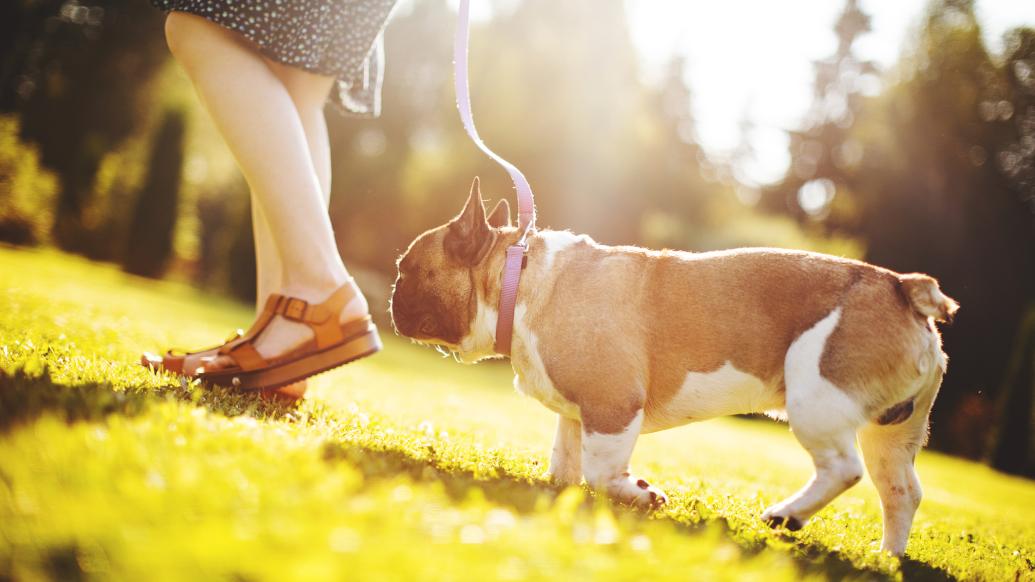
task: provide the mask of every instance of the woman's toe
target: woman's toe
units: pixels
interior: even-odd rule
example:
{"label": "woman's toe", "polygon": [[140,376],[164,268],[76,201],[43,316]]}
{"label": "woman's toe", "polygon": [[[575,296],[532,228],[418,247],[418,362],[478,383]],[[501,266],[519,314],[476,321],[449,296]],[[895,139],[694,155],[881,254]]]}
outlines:
{"label": "woman's toe", "polygon": [[233,360],[226,356],[209,356],[202,358],[198,368],[201,372],[208,373],[218,372],[232,366]]}

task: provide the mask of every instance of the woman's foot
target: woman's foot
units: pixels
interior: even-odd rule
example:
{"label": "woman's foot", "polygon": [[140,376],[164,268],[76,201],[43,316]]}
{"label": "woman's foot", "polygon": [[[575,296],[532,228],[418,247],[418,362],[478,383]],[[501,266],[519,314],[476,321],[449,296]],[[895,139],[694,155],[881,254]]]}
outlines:
{"label": "woman's foot", "polygon": [[[304,324],[276,316],[255,340],[255,348],[264,359],[271,360],[290,352],[300,346],[313,339],[314,335],[310,327]],[[353,296],[344,307],[339,316],[339,323],[343,324],[369,316],[369,307],[367,301],[353,280],[349,283],[352,287]],[[204,372],[217,372],[237,365],[233,358],[225,355],[212,354],[201,359],[200,364]],[[335,292],[337,288],[317,293],[286,290],[285,295],[299,297],[314,305],[322,303]]]}
{"label": "woman's foot", "polygon": [[175,374],[192,378],[197,375],[197,369],[208,359],[214,357],[223,346],[241,337],[244,331],[238,330],[227,338],[222,345],[187,353],[181,350],[169,350],[164,356],[150,352],[143,352],[140,362],[144,367],[157,371],[166,371]]}
{"label": "woman's foot", "polygon": [[[186,354],[182,356],[162,356],[148,352],[142,355],[141,362],[144,366],[157,371],[169,371],[190,378],[195,377],[197,370],[203,366],[204,362],[215,358],[220,347]],[[276,389],[260,392],[262,397],[291,402],[301,400],[307,391],[307,382],[303,380]],[[236,339],[240,334],[238,333],[228,340]]]}
{"label": "woman's foot", "polygon": [[189,354],[184,357],[181,375],[191,378],[195,377],[199,369],[203,367],[204,363],[217,355],[219,348]]}

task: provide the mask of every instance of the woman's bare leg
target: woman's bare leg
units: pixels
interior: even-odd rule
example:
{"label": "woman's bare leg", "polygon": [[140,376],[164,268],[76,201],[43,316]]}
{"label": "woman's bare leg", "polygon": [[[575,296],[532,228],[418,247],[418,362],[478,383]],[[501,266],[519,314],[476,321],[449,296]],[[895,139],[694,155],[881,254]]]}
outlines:
{"label": "woman's bare leg", "polygon": [[[320,303],[347,279],[348,275],[337,251],[321,187],[300,115],[288,90],[259,54],[237,35],[198,16],[173,11],[167,19],[166,32],[171,51],[187,72],[202,100],[228,144],[249,184],[269,228],[269,236],[283,265],[280,292]],[[311,338],[308,327],[278,318],[256,343],[261,355],[272,358]],[[365,301],[358,297],[342,313],[343,320],[366,313]],[[328,90],[332,81],[322,76]]]}
{"label": "woman's bare leg", "polygon": [[[291,97],[301,120],[308,144],[310,156],[317,174],[325,207],[329,206],[331,181],[331,163],[330,148],[324,109],[328,88],[323,77],[313,75],[302,70],[266,59],[267,64],[284,85]],[[252,218],[257,264],[257,310],[261,310],[270,294],[281,288],[283,284],[282,263],[274,245],[270,227],[253,192]],[[303,380],[276,390],[278,394],[292,398],[302,398],[307,390],[307,382]]]}
{"label": "woman's bare leg", "polygon": [[[333,80],[317,75],[264,58],[269,67],[285,87],[289,94],[301,121],[308,145],[308,149],[320,186],[324,207],[329,206],[331,181],[331,161],[329,140],[324,112],[324,105]],[[282,287],[284,283],[281,262],[274,243],[270,227],[253,192],[252,214],[257,260],[257,309],[262,309],[268,296]]]}

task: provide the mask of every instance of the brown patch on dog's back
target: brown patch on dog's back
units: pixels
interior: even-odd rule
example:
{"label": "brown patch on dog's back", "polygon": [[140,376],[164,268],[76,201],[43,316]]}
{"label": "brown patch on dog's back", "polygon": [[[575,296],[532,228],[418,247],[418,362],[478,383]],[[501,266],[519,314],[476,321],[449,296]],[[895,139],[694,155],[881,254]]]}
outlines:
{"label": "brown patch on dog's back", "polygon": [[[872,267],[864,263],[809,253],[771,249],[754,249],[696,254],[598,245],[583,237],[555,255],[549,273],[540,271],[545,252],[543,240],[533,240],[529,267],[536,270],[534,292],[521,287],[546,370],[557,390],[584,412],[591,409],[594,418],[584,419],[587,429],[613,433],[622,430],[641,405],[649,419],[652,410],[662,410],[678,393],[688,372],[713,372],[727,362],[773,387],[775,401],[783,384],[784,357],[792,341],[835,309],[846,293]],[[565,321],[565,326],[547,326],[545,322]]]}
{"label": "brown patch on dog's back", "polygon": [[863,264],[806,253],[768,249],[744,249],[736,251],[697,254],[675,253],[663,254],[650,271],[651,288],[673,290],[668,294],[649,298],[644,303],[650,311],[650,320],[664,324],[647,330],[647,345],[673,346],[662,350],[651,350],[649,408],[663,408],[678,393],[688,372],[711,372],[720,368],[728,361],[739,370],[751,374],[776,389],[783,389],[784,356],[793,340],[831,312],[854,276],[852,271]]}
{"label": "brown patch on dog's back", "polygon": [[828,339],[820,363],[820,374],[839,388],[854,396],[871,415],[904,397],[900,391],[921,377],[917,362],[923,357],[926,344],[923,335],[934,333],[930,341],[937,342],[936,332],[932,332],[925,321],[917,317],[899,289],[898,274],[872,266],[856,284],[847,290],[842,301],[843,311],[839,323]]}

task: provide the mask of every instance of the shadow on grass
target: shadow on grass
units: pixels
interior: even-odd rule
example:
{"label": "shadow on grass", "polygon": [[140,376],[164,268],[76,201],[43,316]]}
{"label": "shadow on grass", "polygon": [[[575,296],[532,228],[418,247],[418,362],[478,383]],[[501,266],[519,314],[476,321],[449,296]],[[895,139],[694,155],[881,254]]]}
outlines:
{"label": "shadow on grass", "polygon": [[[491,477],[476,476],[472,472],[443,468],[431,461],[417,459],[401,451],[391,450],[375,450],[348,443],[330,442],[324,445],[324,459],[330,462],[345,462],[361,471],[368,480],[407,475],[417,481],[440,482],[449,496],[456,501],[462,501],[476,490],[488,500],[499,505],[507,506],[521,513],[528,513],[542,507],[544,502],[552,502],[564,488],[507,474]],[[818,576],[832,580],[886,580],[895,578],[882,571],[860,569],[848,559],[821,545],[803,543],[788,536],[786,540],[796,544],[795,553],[790,555],[801,576]],[[700,535],[706,527],[718,525],[729,539],[737,544],[748,557],[768,549],[764,541],[748,542],[738,537],[726,519],[721,517],[697,523],[689,523],[673,519],[665,520],[682,533],[688,535]],[[906,558],[901,561],[901,572],[905,580],[933,581],[956,580],[950,573],[925,563]],[[646,513],[613,502],[612,507],[619,514],[646,517]],[[594,502],[588,498],[585,503],[588,507]]]}
{"label": "shadow on grass", "polygon": [[21,425],[31,423],[43,414],[53,415],[69,423],[80,421],[99,421],[112,414],[135,416],[146,411],[149,406],[167,400],[187,401],[224,416],[249,415],[261,420],[281,419],[296,408],[296,402],[280,398],[237,393],[221,389],[205,389],[195,384],[164,385],[156,387],[119,389],[108,383],[86,383],[75,385],[60,385],[52,380],[47,369],[38,374],[28,374],[20,370],[11,375],[0,371],[0,435]]}
{"label": "shadow on grass", "polygon": [[78,421],[98,421],[111,414],[134,416],[144,411],[154,399],[154,396],[126,391],[115,391],[110,385],[94,383],[68,387],[55,385],[46,373],[40,376],[27,375],[18,370],[13,376],[0,372],[0,432],[5,433],[21,425],[30,423],[43,414],[53,414],[70,423]]}
{"label": "shadow on grass", "polygon": [[[153,388],[117,389],[108,383],[92,383],[68,386],[55,384],[44,369],[39,375],[16,372],[13,376],[0,372],[0,434],[31,423],[43,415],[53,415],[67,422],[99,422],[113,414],[132,416],[144,413],[153,405],[170,400],[185,401],[225,416],[249,415],[261,420],[293,419],[287,415],[298,407],[292,402],[217,389],[203,389],[195,384],[166,385]],[[460,502],[476,490],[489,501],[526,514],[553,502],[562,488],[497,470],[497,476],[488,477],[441,466],[436,460],[416,459],[400,449],[374,449],[343,441],[331,441],[324,444],[323,457],[329,463],[345,462],[357,469],[370,481],[406,475],[417,481],[441,483],[451,498]],[[874,570],[860,570],[848,559],[819,544],[805,544],[792,537],[786,537],[796,547],[790,556],[801,574],[832,579],[891,579],[887,573]],[[665,520],[683,534],[698,535],[708,524],[717,525],[749,556],[767,549],[765,541],[744,541],[725,519],[721,517],[694,524],[672,519]],[[947,571],[907,558],[901,562],[901,575],[907,580],[956,580]],[[66,579],[70,579],[66,552],[56,551],[52,567]],[[615,504],[614,508],[619,514],[644,516],[640,512]]]}

